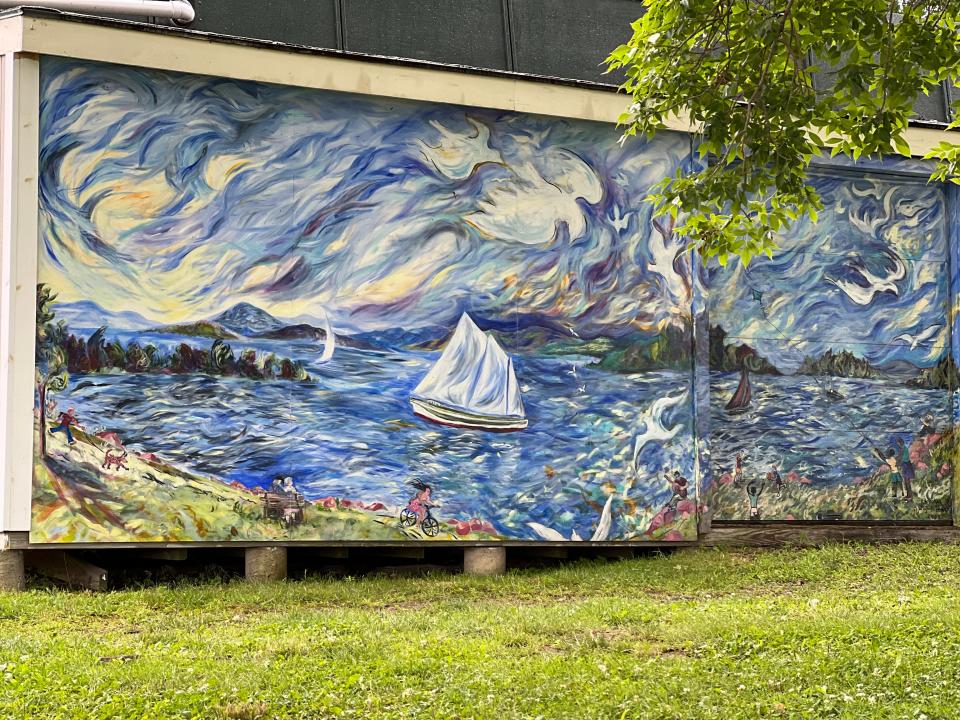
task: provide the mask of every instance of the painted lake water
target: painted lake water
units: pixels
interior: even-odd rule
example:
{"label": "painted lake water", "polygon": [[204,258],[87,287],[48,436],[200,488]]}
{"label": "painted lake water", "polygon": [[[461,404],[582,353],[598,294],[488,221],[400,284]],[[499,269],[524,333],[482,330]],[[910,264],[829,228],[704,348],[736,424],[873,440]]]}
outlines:
{"label": "painted lake water", "polygon": [[[711,457],[714,474],[732,471],[736,452],[743,451],[748,455],[744,465],[745,475],[763,475],[774,465],[783,473],[794,471],[818,485],[852,482],[869,474],[879,464],[871,449],[893,447],[898,436],[909,442],[920,429],[922,418],[928,414],[933,416],[935,427],[942,429],[950,424],[952,414],[950,396],[946,390],[909,387],[893,381],[832,378],[827,380],[806,376],[752,376],[752,405],[749,411],[735,416],[725,412],[724,406],[736,389],[739,373],[714,373],[711,379]],[[835,390],[841,397],[829,397],[825,389]]]}
{"label": "painted lake water", "polygon": [[[569,537],[573,531],[590,538],[608,493],[615,492],[613,539],[637,532],[625,513],[660,509],[672,495],[661,473],[675,468],[692,478],[693,465],[687,373],[665,371],[641,374],[616,374],[589,367],[590,358],[513,356],[530,427],[518,433],[494,433],[445,427],[420,419],[410,410],[409,395],[440,353],[362,350],[340,346],[331,362],[317,365],[318,349],[307,343],[235,341],[234,350],[251,347],[304,361],[312,382],[266,381],[196,375],[123,374],[75,376],[59,399],[60,408],[74,406],[86,428],[116,431],[129,449],[155,453],[175,466],[251,486],[267,486],[275,475],[290,475],[308,499],[334,497],[403,507],[413,494],[409,483],[417,478],[432,486],[440,517],[458,519],[480,518],[492,522],[499,532],[510,537],[537,538],[526,523],[539,522]],[[169,348],[181,340],[198,347],[209,344],[198,339],[130,333],[118,336],[125,345],[131,338]],[[651,403],[667,395],[677,400],[663,411],[651,416]],[[666,441],[646,442],[636,438],[663,435],[663,425],[677,431]]]}

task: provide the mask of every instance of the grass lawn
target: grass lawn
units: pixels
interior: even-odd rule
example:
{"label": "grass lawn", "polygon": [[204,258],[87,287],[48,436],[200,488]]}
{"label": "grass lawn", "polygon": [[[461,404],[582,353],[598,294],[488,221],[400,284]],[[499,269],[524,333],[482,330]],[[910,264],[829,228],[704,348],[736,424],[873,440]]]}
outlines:
{"label": "grass lawn", "polygon": [[415,579],[314,580],[257,586],[239,583],[190,585],[90,594],[42,590],[0,596],[0,717],[7,718],[459,718],[905,718],[955,718],[960,716],[960,547],[935,544],[906,544],[895,546],[831,546],[820,549],[772,551],[693,551],[630,561],[577,563],[553,570],[516,572],[490,579],[443,576]]}

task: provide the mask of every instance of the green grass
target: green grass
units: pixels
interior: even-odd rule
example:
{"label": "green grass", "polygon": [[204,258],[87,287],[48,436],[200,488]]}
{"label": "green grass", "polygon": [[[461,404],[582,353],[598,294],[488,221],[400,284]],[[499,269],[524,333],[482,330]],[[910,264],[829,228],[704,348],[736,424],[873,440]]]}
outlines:
{"label": "green grass", "polygon": [[0,596],[0,718],[497,718],[955,718],[960,709],[960,548],[937,543],[891,546],[829,546],[821,549],[750,552],[693,551],[617,563],[581,562],[553,570],[515,572],[496,579],[443,576],[415,579],[318,580],[254,586],[237,583],[162,587],[98,594],[40,590]]}

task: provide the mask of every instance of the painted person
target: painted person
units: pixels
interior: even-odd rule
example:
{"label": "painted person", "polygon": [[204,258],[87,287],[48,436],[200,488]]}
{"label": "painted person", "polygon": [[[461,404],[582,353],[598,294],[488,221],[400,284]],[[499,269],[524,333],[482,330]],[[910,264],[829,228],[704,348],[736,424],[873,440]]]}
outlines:
{"label": "painted person", "polygon": [[679,470],[674,470],[672,476],[667,476],[672,492],[673,493],[668,506],[671,511],[676,511],[679,502],[687,499],[688,495],[688,480],[681,474]]}
{"label": "painted person", "polygon": [[746,485],[746,493],[748,497],[750,511],[749,516],[750,520],[760,520],[759,505],[759,499],[765,487],[765,483],[757,478],[751,478]]}
{"label": "painted person", "polygon": [[905,497],[908,501],[913,498],[912,482],[915,477],[915,469],[910,456],[910,446],[906,443],[902,437],[897,437],[896,442],[900,468],[905,492]]}
{"label": "painted person", "polygon": [[893,497],[895,498],[903,493],[903,480],[896,452],[891,446],[886,452],[886,463],[890,470],[890,479]]}
{"label": "painted person", "polygon": [[786,484],[776,466],[771,466],[771,467],[767,474],[766,478],[772,485],[777,494],[781,496]]}
{"label": "painted person", "polygon": [[61,412],[56,421],[57,425],[49,430],[50,435],[59,432],[64,432],[70,445],[74,444],[75,440],[71,430],[71,426],[75,426],[79,427],[79,421],[76,415],[75,409],[71,407],[66,412]]}
{"label": "painted person", "polygon": [[733,481],[734,487],[741,487],[743,483],[743,461],[747,457],[741,452],[737,452],[735,459],[735,467],[733,477]]}
{"label": "painted person", "polygon": [[931,413],[927,413],[921,420],[921,427],[918,433],[918,437],[924,438],[935,433],[934,418]]}
{"label": "painted person", "polygon": [[282,485],[282,491],[287,494],[296,494],[298,491],[291,476],[286,476],[288,477],[283,478]]}
{"label": "painted person", "polygon": [[409,502],[407,508],[417,515],[417,525],[419,528],[426,516],[429,508],[433,506],[431,495],[432,489],[430,485],[424,483],[420,480],[415,480],[409,484],[417,491],[414,496]]}

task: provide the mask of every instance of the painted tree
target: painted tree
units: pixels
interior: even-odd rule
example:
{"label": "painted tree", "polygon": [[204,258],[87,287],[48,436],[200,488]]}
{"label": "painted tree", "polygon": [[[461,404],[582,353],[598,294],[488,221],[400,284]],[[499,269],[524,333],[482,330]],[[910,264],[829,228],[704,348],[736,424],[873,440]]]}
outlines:
{"label": "painted tree", "polygon": [[37,285],[36,320],[36,348],[35,352],[36,370],[36,388],[39,411],[39,448],[41,457],[46,457],[47,407],[50,394],[64,390],[68,381],[67,362],[62,343],[63,328],[53,324],[56,315],[51,308],[57,297],[48,286],[42,283]]}
{"label": "painted tree", "polygon": [[[697,162],[660,182],[649,196],[657,214],[683,218],[676,232],[705,257],[716,256],[722,264],[734,254],[746,262],[760,253],[773,254],[776,235],[801,216],[815,217],[822,205],[817,191],[807,183],[807,168],[821,153],[859,157],[894,153],[911,154],[904,136],[916,97],[944,81],[957,82],[960,71],[960,0],[644,0],[642,17],[632,24],[633,36],[609,55],[608,68],[625,70],[624,88],[634,101],[620,118],[624,137],[652,137],[667,127],[672,118],[688,118],[697,135]],[[944,142],[926,157],[940,161],[932,179],[956,182],[960,145]]]}

